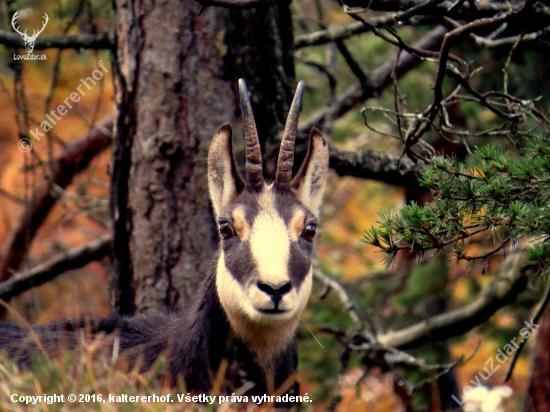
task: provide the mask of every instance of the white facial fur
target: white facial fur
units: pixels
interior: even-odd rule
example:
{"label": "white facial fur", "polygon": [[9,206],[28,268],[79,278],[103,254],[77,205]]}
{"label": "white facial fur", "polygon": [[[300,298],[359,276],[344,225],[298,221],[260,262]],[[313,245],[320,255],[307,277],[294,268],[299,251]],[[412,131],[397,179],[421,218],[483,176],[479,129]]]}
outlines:
{"label": "white facial fur", "polygon": [[[257,361],[267,369],[270,368],[273,357],[287,346],[293,336],[301,315],[307,304],[312,285],[312,268],[308,273],[297,293],[293,290],[294,295],[292,308],[287,306],[288,311],[281,314],[267,314],[259,311],[256,307],[268,306],[270,300],[266,294],[260,291],[257,287],[251,286],[252,281],[244,288],[232,275],[224,264],[223,250],[218,261],[216,283],[217,293],[231,325],[236,334],[246,343],[254,354]],[[266,300],[257,292],[264,294]]]}
{"label": "white facial fur", "polygon": [[[267,186],[258,199],[260,211],[253,221],[252,226],[248,229],[245,221],[240,219],[243,210],[237,206],[234,220],[239,220],[237,233],[241,241],[248,240],[255,268],[254,272],[243,285],[237,281],[226,265],[223,249],[218,260],[216,285],[219,298],[233,328],[237,334],[258,356],[266,359],[277,353],[287,345],[292,337],[302,312],[307,304],[312,284],[312,272],[311,268],[300,285],[293,284],[290,290],[282,296],[278,304],[279,313],[267,313],[263,311],[275,309],[275,304],[270,296],[258,287],[259,282],[269,284],[276,288],[292,281],[288,272],[291,243],[297,241],[299,233],[293,233],[302,228],[295,223],[296,219],[291,219],[288,226],[275,210],[275,196],[272,186]],[[296,218],[305,216],[299,208],[295,213]],[[268,342],[264,341],[268,335],[272,336]],[[260,335],[265,337],[259,339]]]}
{"label": "white facial fur", "polygon": [[222,250],[217,267],[216,287],[221,304],[231,320],[231,317],[238,318],[246,318],[253,322],[264,325],[278,325],[286,323],[300,316],[307,303],[311,291],[312,277],[311,269],[299,288],[294,288],[284,296],[278,307],[286,311],[274,314],[262,312],[262,310],[266,310],[273,309],[273,303],[269,296],[258,288],[255,279],[251,279],[243,286],[233,276],[225,265],[223,252]]}
{"label": "white facial fur", "polygon": [[[291,219],[289,228],[276,211],[273,185],[265,188],[258,200],[260,211],[253,221],[251,228],[247,227],[246,221],[242,217],[242,210],[238,206],[233,214],[234,221],[238,221],[237,233],[241,241],[248,240],[255,268],[255,274],[249,277],[244,285],[238,283],[225,265],[223,251],[220,256],[218,267],[218,294],[225,309],[240,312],[256,322],[269,324],[287,321],[295,316],[299,308],[306,305],[299,299],[307,301],[309,294],[309,289],[306,294],[302,292],[303,286],[292,285],[290,291],[283,295],[278,305],[281,313],[266,313],[262,311],[275,309],[275,305],[270,296],[258,287],[258,283],[264,283],[276,288],[292,282],[288,272],[291,242],[296,241],[299,235],[296,231],[295,219]],[[303,212],[299,210],[294,214],[298,216],[303,216]]]}
{"label": "white facial fur", "polygon": [[254,220],[250,238],[250,244],[252,255],[259,273],[259,280],[278,286],[290,281],[288,274],[288,264],[290,253],[290,235],[289,230],[285,224],[284,220],[280,217],[275,209],[275,201],[272,187],[268,187],[260,197],[259,202],[261,210]]}

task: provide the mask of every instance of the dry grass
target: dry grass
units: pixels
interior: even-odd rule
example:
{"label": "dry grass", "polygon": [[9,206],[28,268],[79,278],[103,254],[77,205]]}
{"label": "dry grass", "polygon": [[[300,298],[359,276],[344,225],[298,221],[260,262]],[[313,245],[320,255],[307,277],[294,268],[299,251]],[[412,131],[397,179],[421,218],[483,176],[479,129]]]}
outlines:
{"label": "dry grass", "polygon": [[[113,337],[101,335],[92,340],[82,335],[81,346],[75,350],[62,350],[54,357],[48,357],[43,354],[36,358],[30,367],[20,367],[6,357],[6,353],[0,352],[0,411],[52,411],[169,411],[229,411],[258,409],[257,405],[251,404],[245,405],[228,402],[209,405],[180,401],[179,397],[188,395],[182,382],[175,388],[171,387],[171,377],[167,372],[167,356],[160,356],[153,366],[146,371],[142,371],[139,355],[124,353],[119,356],[113,349]],[[224,374],[219,372],[213,388],[219,388]],[[52,402],[52,395],[63,395],[63,402]],[[126,397],[125,402],[114,402],[110,395],[114,397]],[[272,410],[272,404],[259,407],[264,411]],[[71,394],[76,396],[76,401],[71,402],[68,398]],[[133,396],[140,396],[139,400],[135,401],[128,400]],[[26,405],[24,397],[29,397],[30,403]],[[307,405],[304,410],[311,409],[311,405]],[[140,397],[149,396],[149,401]],[[169,396],[169,400],[158,399]],[[158,401],[152,401],[155,394]]]}
{"label": "dry grass", "polygon": [[[199,406],[178,401],[177,394],[186,394],[184,384],[175,389],[170,387],[170,377],[166,372],[166,358],[162,356],[147,372],[141,372],[139,358],[132,368],[128,368],[129,362],[125,357],[116,358],[112,352],[105,350],[108,337],[99,337],[82,345],[78,350],[62,351],[55,357],[39,356],[29,368],[21,368],[8,359],[4,353],[0,354],[0,403],[2,411],[153,411],[198,410]],[[171,402],[113,402],[109,401],[109,395],[145,396],[150,395],[165,396],[170,394]],[[64,395],[64,402],[48,403],[48,399],[36,399],[36,404],[25,404],[21,396],[39,397],[44,395]],[[67,397],[73,393],[77,398],[75,402],[70,402]],[[23,402],[11,401],[14,395]]]}

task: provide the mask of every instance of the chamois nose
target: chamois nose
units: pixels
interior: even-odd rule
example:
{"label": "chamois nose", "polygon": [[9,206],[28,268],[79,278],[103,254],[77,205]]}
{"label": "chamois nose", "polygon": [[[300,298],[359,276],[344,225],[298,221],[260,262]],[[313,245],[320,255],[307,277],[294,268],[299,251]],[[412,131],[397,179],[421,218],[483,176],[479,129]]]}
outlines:
{"label": "chamois nose", "polygon": [[257,285],[259,289],[268,295],[274,300],[279,300],[286,294],[290,291],[292,286],[290,282],[286,282],[278,285],[274,285],[266,282],[262,282],[258,281]]}

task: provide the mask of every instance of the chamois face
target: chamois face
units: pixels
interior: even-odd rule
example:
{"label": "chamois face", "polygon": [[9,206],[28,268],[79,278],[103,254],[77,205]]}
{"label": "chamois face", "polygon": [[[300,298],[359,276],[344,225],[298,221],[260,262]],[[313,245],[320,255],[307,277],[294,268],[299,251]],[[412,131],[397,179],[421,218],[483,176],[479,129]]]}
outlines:
{"label": "chamois face", "polygon": [[[270,331],[274,332],[271,340],[279,340],[279,345],[284,345],[292,336],[310,294],[312,281],[311,253],[320,205],[325,186],[328,167],[328,149],[322,134],[314,128],[311,133],[309,149],[303,164],[295,177],[291,177],[297,121],[304,85],[300,81],[289,115],[283,136],[275,180],[269,184],[263,180],[260,147],[244,81],[239,80],[247,154],[245,183],[240,177],[236,169],[232,153],[232,130],[229,124],[222,125],[214,137],[210,148],[208,162],[208,175],[210,194],[220,233],[221,243],[216,276],[217,294],[235,332],[246,342],[261,340]],[[269,348],[278,346],[276,342],[269,342]]]}
{"label": "chamois face", "polygon": [[265,186],[261,192],[244,191],[236,200],[223,209],[218,217],[218,223],[222,237],[221,255],[218,264],[217,280],[218,294],[225,308],[232,316],[243,317],[261,324],[286,322],[300,315],[306,304],[311,290],[312,275],[311,264],[312,242],[317,220],[311,211],[301,203],[293,193],[278,191],[273,184]]}

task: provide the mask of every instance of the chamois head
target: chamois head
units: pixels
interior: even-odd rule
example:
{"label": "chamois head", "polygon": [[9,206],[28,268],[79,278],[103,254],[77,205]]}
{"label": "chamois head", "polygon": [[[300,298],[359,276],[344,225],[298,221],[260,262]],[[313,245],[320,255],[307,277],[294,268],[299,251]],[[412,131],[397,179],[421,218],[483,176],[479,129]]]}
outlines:
{"label": "chamois head", "polygon": [[328,147],[320,131],[314,129],[310,132],[308,153],[296,176],[292,177],[295,140],[304,84],[299,82],[284,130],[274,182],[266,182],[263,177],[260,145],[245,82],[240,78],[239,86],[246,147],[245,182],[238,174],[232,152],[232,127],[227,123],[221,126],[214,137],[209,150],[208,165],[209,190],[221,238],[221,244],[216,276],[216,286],[219,299],[235,332],[257,355],[267,361],[290,341],[310,294],[312,281],[311,254],[319,210],[326,182],[328,169]]}

